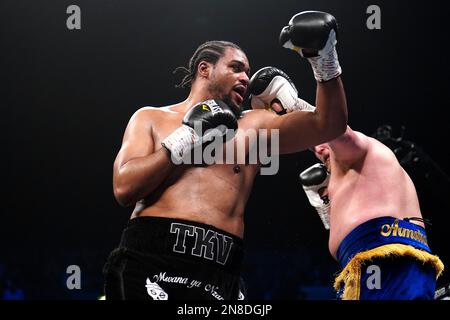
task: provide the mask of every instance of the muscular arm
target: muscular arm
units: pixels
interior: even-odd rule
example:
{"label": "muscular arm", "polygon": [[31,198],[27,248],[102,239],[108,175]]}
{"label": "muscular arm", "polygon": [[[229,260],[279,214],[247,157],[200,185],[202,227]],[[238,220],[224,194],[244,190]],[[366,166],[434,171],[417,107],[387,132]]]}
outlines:
{"label": "muscular arm", "polygon": [[151,132],[151,121],[148,110],[141,110],[136,112],[130,120],[124,135],[123,143],[114,163],[113,182],[114,195],[119,203],[123,206],[130,206],[147,196],[159,186],[172,170],[174,166],[170,159],[170,154],[164,147],[154,152],[154,143]]}
{"label": "muscular arm", "polygon": [[280,116],[273,115],[267,116],[263,127],[270,129],[279,129],[280,137],[280,153],[282,154],[298,152],[308,148],[331,140],[344,133],[347,122],[347,107],[344,89],[340,77],[330,81],[317,84],[316,104],[316,108],[315,112],[305,112],[299,111],[293,112]]}
{"label": "muscular arm", "polygon": [[364,157],[367,151],[369,142],[368,137],[361,133],[353,131],[348,125],[345,133],[337,138],[328,143],[333,153],[334,158],[337,162],[350,164]]}

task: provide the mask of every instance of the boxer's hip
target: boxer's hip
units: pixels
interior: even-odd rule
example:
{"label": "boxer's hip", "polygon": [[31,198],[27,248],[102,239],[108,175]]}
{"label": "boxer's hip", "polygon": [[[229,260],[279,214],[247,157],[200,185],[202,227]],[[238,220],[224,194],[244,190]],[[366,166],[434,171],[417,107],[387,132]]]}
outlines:
{"label": "boxer's hip", "polygon": [[238,299],[240,287],[240,274],[243,257],[242,239],[212,226],[186,220],[154,217],[139,217],[129,221],[128,225],[123,232],[119,247],[112,252],[105,266],[104,271],[106,278],[105,290],[107,299],[217,299]]}
{"label": "boxer's hip", "polygon": [[[427,241],[425,229],[407,221],[391,217],[380,217],[366,222],[358,226],[346,236],[339,246],[337,253],[337,258],[343,270],[337,277],[335,281],[335,288],[341,295],[341,299],[428,299],[434,297],[435,280],[441,273],[443,269],[443,264],[437,256],[431,254]],[[370,278],[378,272],[380,277],[378,283],[375,276]]]}

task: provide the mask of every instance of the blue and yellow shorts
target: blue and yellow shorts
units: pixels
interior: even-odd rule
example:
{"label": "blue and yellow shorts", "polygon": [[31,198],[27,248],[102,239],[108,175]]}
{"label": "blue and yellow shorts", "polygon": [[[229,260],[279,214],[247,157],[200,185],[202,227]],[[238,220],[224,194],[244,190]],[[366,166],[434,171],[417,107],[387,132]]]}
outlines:
{"label": "blue and yellow shorts", "polygon": [[434,299],[436,280],[445,268],[439,257],[432,255],[428,246],[425,229],[408,221],[390,217],[380,217],[366,222],[358,226],[344,238],[337,251],[337,259],[343,269],[336,278],[334,286],[338,294],[338,299],[349,300],[393,300]]}

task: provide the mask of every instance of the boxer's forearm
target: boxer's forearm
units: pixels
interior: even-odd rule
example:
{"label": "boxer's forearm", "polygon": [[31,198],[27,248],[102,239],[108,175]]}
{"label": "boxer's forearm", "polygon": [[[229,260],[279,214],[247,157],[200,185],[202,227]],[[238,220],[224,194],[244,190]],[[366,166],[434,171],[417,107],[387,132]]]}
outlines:
{"label": "boxer's forearm", "polygon": [[317,107],[315,112],[301,112],[303,111],[292,112],[285,115],[273,118],[268,127],[280,130],[280,153],[289,153],[298,152],[314,146],[331,140],[344,133],[347,121],[347,109],[345,96],[341,80],[338,78],[325,83],[319,83],[317,91]]}
{"label": "boxer's forearm", "polygon": [[322,141],[319,143],[323,143],[332,140],[336,138],[345,132],[347,125],[348,114],[347,113],[347,105],[344,88],[340,77],[339,77],[330,81],[317,84],[316,103],[316,111],[319,115],[318,119],[319,123],[319,127],[323,128],[323,134],[321,134]]}
{"label": "boxer's forearm", "polygon": [[164,148],[162,148],[151,155],[130,160],[116,169],[114,171],[114,180],[113,178],[114,193],[116,200],[123,206],[129,206],[146,197],[152,193],[167,177],[172,172],[175,167],[171,160],[169,152]]}

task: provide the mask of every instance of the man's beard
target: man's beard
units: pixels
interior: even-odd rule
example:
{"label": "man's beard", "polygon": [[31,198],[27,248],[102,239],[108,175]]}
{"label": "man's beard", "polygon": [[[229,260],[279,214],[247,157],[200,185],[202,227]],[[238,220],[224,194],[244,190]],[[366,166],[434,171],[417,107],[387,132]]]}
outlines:
{"label": "man's beard", "polygon": [[214,99],[218,99],[221,100],[226,103],[229,107],[233,109],[233,111],[238,118],[241,116],[242,110],[242,106],[233,101],[231,97],[232,92],[231,92],[227,94],[225,93],[221,90],[220,86],[213,82],[209,84],[208,89]]}
{"label": "man's beard", "polygon": [[233,111],[237,118],[239,118],[241,115],[242,111],[242,107],[234,102],[231,98],[231,94],[228,94],[221,98],[221,100],[225,102]]}

